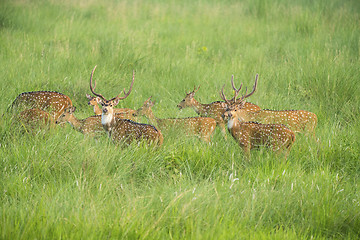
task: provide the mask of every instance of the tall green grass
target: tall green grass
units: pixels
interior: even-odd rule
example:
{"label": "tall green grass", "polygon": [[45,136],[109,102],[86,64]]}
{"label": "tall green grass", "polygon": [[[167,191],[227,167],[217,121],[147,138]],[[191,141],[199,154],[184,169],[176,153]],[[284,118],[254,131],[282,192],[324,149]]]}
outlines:
{"label": "tall green grass", "polygon": [[[0,90],[2,99],[0,109],[2,116],[0,130],[0,238],[5,239],[84,239],[124,238],[159,239],[310,239],[360,238],[360,178],[359,70],[360,4],[356,1],[259,0],[255,1],[140,1],[49,1],[4,1],[0,2]],[[251,88],[256,73],[260,75],[258,90],[249,100],[263,108],[276,109],[303,109],[316,113],[319,121],[316,132],[318,143],[299,134],[286,162],[265,149],[252,153],[251,161],[245,161],[242,151],[229,135],[225,139],[217,129],[210,145],[196,138],[187,138],[178,133],[168,133],[162,147],[156,150],[137,144],[122,148],[111,143],[105,135],[95,139],[85,137],[68,126],[26,135],[21,127],[14,125],[7,113],[7,108],[20,92],[40,90],[58,91],[69,96],[77,108],[76,117],[84,118],[92,114],[85,97],[89,90],[89,75],[94,65],[98,65],[94,78],[97,82],[97,91],[110,99],[131,83],[132,69],[136,71],[134,88],[129,97],[119,104],[123,107],[137,108],[150,96],[156,101],[153,111],[157,117],[187,117],[196,115],[192,109],[177,110],[176,106],[194,86],[201,86],[195,98],[204,103],[219,100],[219,91],[224,83],[227,95],[231,96],[230,79],[234,73],[237,87],[241,83]]]}

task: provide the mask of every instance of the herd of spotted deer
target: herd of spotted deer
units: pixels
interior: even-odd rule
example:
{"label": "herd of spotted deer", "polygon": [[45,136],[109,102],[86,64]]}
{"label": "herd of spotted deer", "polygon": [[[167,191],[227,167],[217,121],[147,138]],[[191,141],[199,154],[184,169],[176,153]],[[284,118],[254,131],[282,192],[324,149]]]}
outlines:
{"label": "herd of spotted deer", "polygon": [[[197,136],[209,143],[216,126],[220,128],[226,139],[226,123],[229,132],[243,150],[246,158],[250,158],[250,150],[262,146],[268,147],[277,153],[284,152],[286,158],[295,140],[295,133],[301,132],[315,137],[315,128],[317,124],[317,118],[315,114],[307,111],[299,110],[265,110],[256,105],[246,101],[247,98],[254,94],[257,87],[258,75],[256,75],[254,85],[251,92],[238,97],[242,84],[239,88],[235,88],[233,75],[230,82],[235,93],[231,99],[227,99],[224,93],[224,85],[219,93],[223,101],[218,101],[207,104],[203,104],[195,100],[194,96],[200,87],[186,94],[185,98],[177,105],[179,109],[192,107],[200,117],[158,119],[154,115],[151,108],[154,104],[150,97],[144,102],[143,106],[136,110],[125,108],[114,108],[120,101],[128,97],[131,92],[136,74],[133,72],[132,82],[128,91],[124,89],[122,98],[121,93],[108,101],[103,95],[95,92],[96,82],[93,83],[93,77],[96,65],[90,74],[90,89],[94,97],[86,93],[88,104],[93,106],[95,115],[84,119],[77,119],[74,115],[75,109],[70,98],[63,94],[51,91],[45,91],[25,92],[20,94],[11,105],[11,109],[16,110],[16,119],[25,127],[30,129],[40,125],[54,126],[62,123],[69,122],[77,130],[85,134],[94,135],[105,131],[114,142],[129,144],[134,141],[145,140],[148,144],[163,145],[163,136],[161,131],[166,132],[171,129],[179,129],[188,135]],[[138,123],[138,116],[145,116],[151,124]]]}

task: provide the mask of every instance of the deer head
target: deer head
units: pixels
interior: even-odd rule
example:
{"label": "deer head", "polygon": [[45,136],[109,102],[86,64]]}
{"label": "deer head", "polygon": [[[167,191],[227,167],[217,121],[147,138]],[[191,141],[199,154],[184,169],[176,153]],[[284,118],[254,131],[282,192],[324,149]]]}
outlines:
{"label": "deer head", "polygon": [[200,86],[196,89],[195,85],[194,87],[194,90],[188,93],[186,93],[186,96],[177,106],[180,110],[184,108],[193,106],[194,104],[195,99],[194,101],[194,99],[195,93],[199,90]]}
{"label": "deer head", "polygon": [[57,119],[56,124],[60,124],[68,122],[71,117],[71,115],[75,112],[76,108],[77,107],[72,106],[65,109],[65,110],[59,118]]}
{"label": "deer head", "polygon": [[97,66],[96,65],[92,71],[90,78],[90,89],[93,94],[101,99],[100,104],[102,107],[102,121],[103,125],[106,124],[110,124],[114,115],[114,111],[113,107],[117,105],[119,102],[119,100],[122,100],[128,97],[131,92],[133,85],[135,76],[135,72],[133,70],[133,78],[128,92],[125,91],[125,87],[123,91],[124,95],[123,97],[120,97],[121,92],[115,97],[108,100],[102,95],[98,93],[95,92],[96,83],[94,80],[94,88],[92,81],[94,72]]}
{"label": "deer head", "polygon": [[155,102],[151,101],[152,96],[150,96],[145,102],[144,100],[143,106],[142,106],[133,113],[133,116],[137,117],[138,116],[147,116],[152,115],[152,112],[151,107],[155,106],[154,105],[154,103]]}

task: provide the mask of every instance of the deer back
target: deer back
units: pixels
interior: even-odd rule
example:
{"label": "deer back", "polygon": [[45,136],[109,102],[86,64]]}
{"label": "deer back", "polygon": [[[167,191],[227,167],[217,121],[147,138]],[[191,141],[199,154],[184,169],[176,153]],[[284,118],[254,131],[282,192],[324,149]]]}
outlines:
{"label": "deer back", "polygon": [[[314,113],[302,110],[285,110],[281,111],[269,110],[262,110],[252,113],[246,113],[239,111],[239,115],[241,115],[240,119],[244,119],[247,121],[254,121],[267,124],[274,123],[283,124],[287,126],[292,130],[296,132],[306,132],[313,133],[317,124],[317,118]],[[246,117],[243,116],[246,115]]]}
{"label": "deer back", "polygon": [[114,142],[124,142],[128,144],[135,140],[136,141],[144,140],[148,143],[155,143],[162,146],[163,141],[163,137],[161,133],[157,128],[152,125],[139,123],[126,119],[117,119],[115,125],[111,131],[111,137]]}
{"label": "deer back", "polygon": [[101,115],[94,115],[96,116],[91,116],[82,120],[81,132],[85,134],[99,133],[103,133],[105,132],[103,127],[101,123]]}
{"label": "deer back", "polygon": [[132,109],[126,108],[114,108],[114,112],[115,116],[119,118],[133,120],[133,121],[137,121],[137,117],[135,117],[136,112],[137,111]]}
{"label": "deer back", "polygon": [[67,107],[72,106],[72,102],[69,97],[61,93],[49,91],[37,91],[33,92],[25,92],[20,94],[13,102],[12,107],[14,109],[20,110],[32,108],[37,108],[49,112],[51,116],[54,120],[58,120],[57,119]]}

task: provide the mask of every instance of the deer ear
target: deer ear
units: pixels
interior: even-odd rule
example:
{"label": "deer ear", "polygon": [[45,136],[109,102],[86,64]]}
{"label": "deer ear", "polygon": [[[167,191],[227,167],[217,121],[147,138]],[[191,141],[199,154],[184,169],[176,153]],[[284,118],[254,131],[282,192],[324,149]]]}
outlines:
{"label": "deer ear", "polygon": [[99,103],[101,102],[101,98],[100,97],[96,97],[96,102]]}
{"label": "deer ear", "polygon": [[114,101],[113,99],[113,106],[114,106],[118,105],[119,101],[119,99],[115,99]]}
{"label": "deer ear", "polygon": [[92,96],[88,94],[86,94],[87,99],[90,100],[92,99]]}

